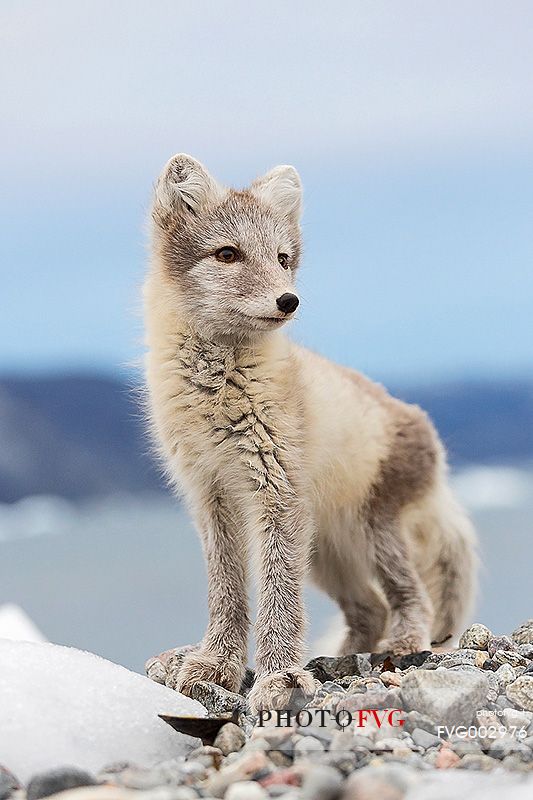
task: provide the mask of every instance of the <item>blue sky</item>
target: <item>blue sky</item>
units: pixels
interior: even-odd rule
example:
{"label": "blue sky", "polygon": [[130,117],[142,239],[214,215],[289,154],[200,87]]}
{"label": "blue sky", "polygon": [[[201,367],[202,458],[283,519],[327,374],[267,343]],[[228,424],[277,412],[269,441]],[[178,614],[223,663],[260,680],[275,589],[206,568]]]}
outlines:
{"label": "blue sky", "polygon": [[144,222],[151,184],[160,167],[174,151],[187,151],[204,161],[221,180],[241,186],[276,163],[294,163],[305,185],[305,256],[300,278],[303,303],[292,333],[299,341],[380,378],[410,381],[454,376],[516,374],[532,370],[533,307],[533,8],[529,2],[381,2],[182,2],[70,1],[19,2],[0,5],[0,69],[3,76],[0,223],[0,371],[119,368],[142,354],[139,297],[145,258]]}

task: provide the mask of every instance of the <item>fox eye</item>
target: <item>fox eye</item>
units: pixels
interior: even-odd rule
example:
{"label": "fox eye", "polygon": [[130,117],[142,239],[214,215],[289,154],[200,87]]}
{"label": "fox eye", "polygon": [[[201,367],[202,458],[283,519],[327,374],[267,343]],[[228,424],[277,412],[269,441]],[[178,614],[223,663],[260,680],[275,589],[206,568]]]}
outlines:
{"label": "fox eye", "polygon": [[281,266],[285,269],[289,268],[288,267],[289,256],[285,253],[279,253],[278,256],[278,260]]}
{"label": "fox eye", "polygon": [[236,261],[240,258],[240,254],[238,250],[233,247],[227,246],[219,249],[215,252],[215,257],[220,261],[224,263],[232,263]]}

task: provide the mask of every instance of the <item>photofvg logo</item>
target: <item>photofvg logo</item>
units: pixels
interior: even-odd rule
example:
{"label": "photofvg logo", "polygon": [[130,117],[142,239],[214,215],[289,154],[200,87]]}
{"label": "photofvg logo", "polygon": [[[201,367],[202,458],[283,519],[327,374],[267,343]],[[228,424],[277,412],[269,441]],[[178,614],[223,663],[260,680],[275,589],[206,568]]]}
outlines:
{"label": "photofvg logo", "polygon": [[342,731],[349,730],[360,733],[368,726],[375,729],[403,727],[405,721],[403,710],[398,708],[386,709],[379,709],[371,708],[352,711],[343,708],[337,712],[327,708],[312,708],[308,707],[297,711],[292,709],[278,710],[260,710],[256,727],[297,728],[315,727],[320,728],[337,729]]}

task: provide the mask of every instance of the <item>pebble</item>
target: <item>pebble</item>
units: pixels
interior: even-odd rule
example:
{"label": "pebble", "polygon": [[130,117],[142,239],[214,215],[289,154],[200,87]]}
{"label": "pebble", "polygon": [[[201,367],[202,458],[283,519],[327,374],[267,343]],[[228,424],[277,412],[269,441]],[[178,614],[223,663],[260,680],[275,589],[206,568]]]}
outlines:
{"label": "pebble", "polygon": [[[29,783],[27,800],[35,800],[62,791],[61,800],[189,800],[221,798],[228,800],[265,800],[277,797],[292,800],[395,800],[420,793],[426,774],[448,780],[447,771],[488,771],[498,767],[500,774],[533,772],[533,620],[529,620],[508,636],[494,636],[487,627],[476,622],[461,635],[458,649],[435,653],[428,651],[401,657],[362,653],[335,658],[319,657],[307,665],[322,682],[311,699],[303,698],[310,708],[330,711],[320,725],[315,714],[307,727],[275,725],[275,715],[260,728],[247,709],[245,698],[255,673],[248,668],[239,695],[207,682],[197,684],[192,693],[206,708],[210,717],[224,716],[228,721],[221,726],[213,746],[202,746],[181,757],[147,768],[125,763],[108,765],[95,779],[79,770],[64,769],[36,777]],[[333,715],[340,710],[353,711],[370,709],[403,708],[403,726],[378,725],[370,715],[364,727],[356,728],[356,721],[344,731],[339,729]],[[161,684],[176,674],[189,648],[170,650],[146,662],[146,673]],[[26,800],[14,777],[0,767],[0,800]],[[439,734],[438,726],[495,726],[501,738],[474,732],[467,736]],[[85,775],[81,783],[67,783],[74,773]],[[52,775],[56,783],[45,785]]]}
{"label": "pebble", "polygon": [[394,763],[379,765],[367,765],[358,770],[348,777],[344,785],[343,800],[397,800],[402,800],[408,790],[414,787],[421,779],[421,774],[408,766]]}
{"label": "pebble", "polygon": [[261,785],[254,781],[239,781],[229,786],[229,787],[224,796],[225,800],[265,800],[269,795]]}
{"label": "pebble", "polygon": [[457,766],[460,761],[459,755],[449,747],[443,745],[438,752],[433,765],[438,769],[451,769]]}
{"label": "pebble", "polygon": [[509,664],[514,668],[525,668],[529,665],[529,660],[516,651],[510,650],[498,649],[491,658],[497,668],[505,663]]}
{"label": "pebble", "polygon": [[514,630],[510,638],[518,645],[533,644],[533,619],[528,619]]}
{"label": "pebble", "polygon": [[487,649],[491,659],[498,650],[507,650],[511,651],[516,650],[516,645],[510,637],[504,636],[500,636],[496,637],[492,637],[489,641]]}
{"label": "pebble", "polygon": [[415,710],[437,721],[439,725],[469,725],[476,710],[483,707],[489,686],[487,678],[482,672],[455,672],[451,670],[439,669],[433,671],[422,670],[410,673],[404,679],[401,690],[401,698],[405,710]]}
{"label": "pebble", "polygon": [[533,711],[533,675],[522,675],[513,682],[506,685],[506,694],[508,699],[521,709],[528,711]]}
{"label": "pebble", "polygon": [[501,764],[496,760],[487,755],[481,753],[477,754],[464,754],[456,768],[462,769],[488,771],[494,769]]}
{"label": "pebble", "polygon": [[214,797],[223,797],[230,785],[240,781],[247,781],[256,773],[269,768],[269,761],[264,752],[258,751],[247,753],[223,768],[219,771],[212,774],[205,783],[205,790]]}
{"label": "pebble", "polygon": [[404,730],[411,733],[415,728],[420,728],[434,734],[436,733],[436,725],[429,717],[422,714],[418,710],[414,710],[405,715]]}
{"label": "pebble", "polygon": [[324,765],[317,765],[306,771],[302,784],[300,796],[304,800],[336,800],[339,796],[341,792],[342,780],[338,770],[330,766]]}
{"label": "pebble", "polygon": [[97,782],[94,776],[86,771],[73,767],[64,767],[34,775],[30,781],[27,788],[27,800],[35,800],[53,795],[59,792],[78,787],[96,785]]}
{"label": "pebble", "polygon": [[246,738],[244,733],[240,727],[232,722],[227,722],[219,731],[213,743],[214,747],[219,749],[226,757],[229,753],[236,752],[242,749],[246,742]]}
{"label": "pebble", "polygon": [[493,637],[491,632],[484,624],[475,623],[464,632],[460,638],[459,643],[459,648],[470,648],[483,651],[487,650],[489,640]]}
{"label": "pebble", "polygon": [[508,683],[513,682],[516,678],[516,673],[513,667],[508,663],[503,663],[497,670],[495,674],[498,681],[499,687],[501,689],[505,688]]}
{"label": "pebble", "polygon": [[191,697],[201,703],[207,710],[210,716],[218,716],[236,711],[243,712],[246,710],[246,702],[243,696],[229,691],[215,683],[202,681],[194,685],[191,692]]}
{"label": "pebble", "polygon": [[380,676],[381,681],[383,682],[385,686],[394,686],[399,687],[401,686],[402,678],[401,674],[395,672],[387,671],[383,671]]}
{"label": "pebble", "polygon": [[311,660],[304,668],[311,671],[316,678],[323,683],[327,681],[331,681],[335,682],[339,678],[344,678],[347,676],[356,676],[363,677],[370,674],[372,669],[369,656],[361,654],[353,654],[336,658],[322,656]]}
{"label": "pebble", "polygon": [[416,745],[427,749],[441,744],[442,740],[437,736],[421,728],[416,728],[412,732],[411,736],[413,741]]}
{"label": "pebble", "polygon": [[306,736],[301,738],[295,743],[294,750],[294,755],[295,759],[300,758],[311,758],[319,753],[323,753],[325,750],[324,744],[318,739],[312,736]]}

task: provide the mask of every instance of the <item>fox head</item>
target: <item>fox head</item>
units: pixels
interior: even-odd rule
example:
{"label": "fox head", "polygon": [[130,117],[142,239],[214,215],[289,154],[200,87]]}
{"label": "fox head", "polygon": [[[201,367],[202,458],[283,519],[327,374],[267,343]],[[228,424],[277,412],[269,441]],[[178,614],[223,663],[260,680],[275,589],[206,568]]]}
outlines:
{"label": "fox head", "polygon": [[300,255],[301,237],[299,223],[301,208],[301,183],[297,172],[292,166],[278,166],[243,190],[222,187],[196,159],[180,153],[169,160],[156,184],[152,211],[154,243],[160,261],[175,291],[176,301],[188,323],[204,336],[230,342],[249,342],[280,327],[293,316],[300,301],[293,286]]}

